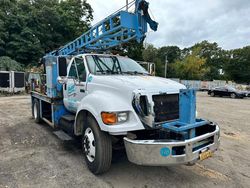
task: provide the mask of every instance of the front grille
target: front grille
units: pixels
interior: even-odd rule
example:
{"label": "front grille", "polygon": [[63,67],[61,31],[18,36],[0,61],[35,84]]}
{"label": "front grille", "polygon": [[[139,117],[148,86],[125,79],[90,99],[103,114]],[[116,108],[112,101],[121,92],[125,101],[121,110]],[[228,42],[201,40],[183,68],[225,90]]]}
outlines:
{"label": "front grille", "polygon": [[154,95],[152,96],[153,98],[154,104],[155,122],[158,123],[173,120],[179,119],[179,94],[164,94],[160,95]]}

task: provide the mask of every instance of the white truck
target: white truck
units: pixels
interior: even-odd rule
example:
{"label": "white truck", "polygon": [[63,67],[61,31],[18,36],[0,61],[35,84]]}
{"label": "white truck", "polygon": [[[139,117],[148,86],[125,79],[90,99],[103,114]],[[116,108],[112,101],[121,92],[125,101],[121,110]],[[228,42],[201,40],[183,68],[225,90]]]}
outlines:
{"label": "white truck", "polygon": [[[135,14],[125,11],[117,12],[103,21],[105,24],[109,21],[111,33],[103,23],[98,24],[89,31],[94,33],[87,33],[60,49],[45,56],[42,61],[45,67],[46,77],[46,93],[31,92],[33,116],[36,122],[44,121],[53,127],[63,130],[67,135],[81,137],[83,151],[89,170],[95,174],[106,172],[110,167],[112,159],[112,151],[117,145],[125,147],[128,160],[139,165],[150,165],[159,166],[185,164],[191,164],[198,160],[203,160],[211,156],[212,152],[216,151],[219,145],[219,126],[209,121],[196,118],[196,100],[195,91],[186,89],[184,85],[168,79],[152,76],[135,61],[129,58],[110,54],[106,54],[79,52],[79,47],[90,48],[109,46],[113,46],[110,40],[104,41],[108,36],[113,39],[114,32],[119,33],[122,29],[122,36],[127,35],[127,37],[141,35],[136,31],[143,20],[154,25],[150,18],[145,18],[147,11],[144,6],[149,5],[143,0],[139,0],[135,2],[137,8]],[[113,25],[112,19],[118,16],[120,20],[119,25]],[[124,42],[121,38],[115,42]],[[140,17],[142,12],[145,17]],[[136,22],[139,16],[140,22]],[[77,51],[76,55],[71,54]],[[98,34],[99,30],[103,31]],[[138,31],[142,31],[140,27]]]}
{"label": "white truck", "polygon": [[[37,123],[43,120],[50,124],[51,126],[60,128],[70,135],[81,136],[83,149],[88,166],[91,171],[96,174],[104,172],[110,167],[112,156],[112,145],[124,142],[128,158],[132,162],[142,165],[156,165],[187,164],[211,156],[211,151],[215,151],[218,147],[219,141],[219,127],[213,123],[195,118],[195,95],[193,95],[194,90],[186,90],[184,85],[165,78],[155,77],[150,75],[135,61],[126,57],[98,54],[81,54],[72,58],[68,64],[66,76],[57,76],[57,82],[62,86],[63,96],[63,101],[59,98],[52,98],[37,92],[32,92],[33,114]],[[50,70],[49,63],[46,70]]]}

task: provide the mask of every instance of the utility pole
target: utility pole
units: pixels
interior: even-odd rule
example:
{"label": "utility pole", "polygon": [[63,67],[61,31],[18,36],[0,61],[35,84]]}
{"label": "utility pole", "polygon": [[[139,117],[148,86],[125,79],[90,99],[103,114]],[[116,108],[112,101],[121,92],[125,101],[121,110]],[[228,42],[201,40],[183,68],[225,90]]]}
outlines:
{"label": "utility pole", "polygon": [[126,11],[128,11],[128,0],[126,0]]}
{"label": "utility pole", "polygon": [[165,79],[167,76],[167,67],[168,63],[167,54],[165,57]]}

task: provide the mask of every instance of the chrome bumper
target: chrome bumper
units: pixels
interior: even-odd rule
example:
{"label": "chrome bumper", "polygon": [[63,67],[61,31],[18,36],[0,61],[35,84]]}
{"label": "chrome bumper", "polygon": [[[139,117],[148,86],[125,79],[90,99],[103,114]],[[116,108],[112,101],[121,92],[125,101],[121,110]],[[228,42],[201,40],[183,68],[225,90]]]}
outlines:
{"label": "chrome bumper", "polygon": [[[200,153],[204,151],[209,150],[213,152],[217,150],[219,146],[219,126],[216,125],[216,131],[209,133],[187,140],[183,141],[175,141],[153,140],[133,140],[126,137],[125,136],[124,140],[127,156],[130,162],[140,165],[157,166],[184,164],[192,163],[198,160]],[[196,150],[194,150],[195,145],[200,142],[209,138],[213,138],[213,142],[207,145]],[[178,155],[174,155],[172,151],[174,147],[180,147],[184,147],[184,154]]]}

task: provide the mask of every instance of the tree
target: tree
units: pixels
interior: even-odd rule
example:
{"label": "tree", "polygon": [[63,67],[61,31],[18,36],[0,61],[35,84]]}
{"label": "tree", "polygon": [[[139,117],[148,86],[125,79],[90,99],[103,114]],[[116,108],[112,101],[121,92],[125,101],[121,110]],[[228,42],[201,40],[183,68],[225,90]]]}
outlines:
{"label": "tree", "polygon": [[159,63],[157,64],[161,64],[161,70],[160,75],[163,76],[165,75],[165,69],[166,57],[168,61],[167,73],[167,77],[171,78],[172,77],[176,77],[176,75],[173,68],[172,64],[175,63],[176,60],[179,60],[181,55],[181,51],[179,47],[175,46],[165,46],[160,48],[159,47],[157,54],[159,55],[157,55]]}
{"label": "tree", "polygon": [[0,56],[7,55],[25,65],[32,64],[36,64],[43,54],[56,49],[79,36],[90,27],[90,22],[93,18],[92,13],[93,11],[90,5],[84,0],[52,0],[5,0],[0,2]]}
{"label": "tree", "polygon": [[69,0],[65,1],[61,1],[61,2],[57,8],[59,15],[60,13],[61,18],[65,23],[65,29],[63,34],[66,39],[64,40],[69,41],[81,35],[90,28],[90,22],[92,21],[93,17],[92,13],[93,11],[90,5],[91,4],[88,4],[86,0]]}
{"label": "tree", "polygon": [[230,54],[230,59],[228,63],[226,64],[225,65],[225,73],[227,78],[231,80],[233,80],[237,82],[246,83],[250,84],[250,46],[248,46],[240,49],[236,49],[229,52]]}
{"label": "tree", "polygon": [[172,67],[172,64],[174,64],[176,60],[179,60],[181,55],[181,51],[179,47],[175,46],[166,46],[156,49],[152,44],[148,44],[144,50],[143,50],[142,54],[144,61],[152,62],[155,63],[156,67],[156,75],[159,76],[165,76],[165,68],[166,58],[167,56],[168,63],[167,76],[170,77],[175,77],[175,73]]}
{"label": "tree", "polygon": [[193,51],[182,60],[177,60],[174,65],[173,63],[173,68],[178,78],[183,79],[197,80],[201,80],[205,77],[203,76],[210,70],[205,67],[206,59],[204,58],[199,57],[198,52],[201,50],[198,48],[194,48]]}
{"label": "tree", "polygon": [[1,57],[0,58],[0,70],[7,71],[22,71],[24,70],[21,64],[19,63],[7,56],[3,56]]}
{"label": "tree", "polygon": [[138,61],[143,61],[142,53],[144,48],[143,46],[143,42],[139,43],[135,40],[134,40],[127,42],[128,43],[121,45],[123,46],[118,46],[114,48],[113,48],[109,51],[113,54],[118,54],[124,56],[128,56],[128,57]]}
{"label": "tree", "polygon": [[179,47],[175,46],[165,46],[158,49],[158,58],[163,62],[165,62],[167,56],[168,63],[173,63],[177,60],[180,59],[181,51]]}
{"label": "tree", "polygon": [[145,48],[142,53],[142,54],[144,61],[150,62],[154,62],[157,57],[157,48],[156,48],[151,44],[147,44],[146,43]]}
{"label": "tree", "polygon": [[199,49],[199,52],[196,53],[202,58],[205,58],[206,60],[205,66],[208,68],[209,68],[209,70],[204,76],[205,79],[209,80],[218,79],[222,79],[223,77],[223,76],[219,74],[219,70],[222,69],[223,69],[224,65],[228,60],[227,52],[217,45],[219,44],[215,43],[217,42],[211,43],[206,40],[196,44],[190,48],[191,52],[193,49]]}
{"label": "tree", "polygon": [[156,76],[164,76],[164,62],[162,62],[158,56],[158,49],[156,48],[151,44],[147,44],[145,47],[145,48],[142,53],[143,60],[147,62],[150,62],[155,63],[156,72]]}

